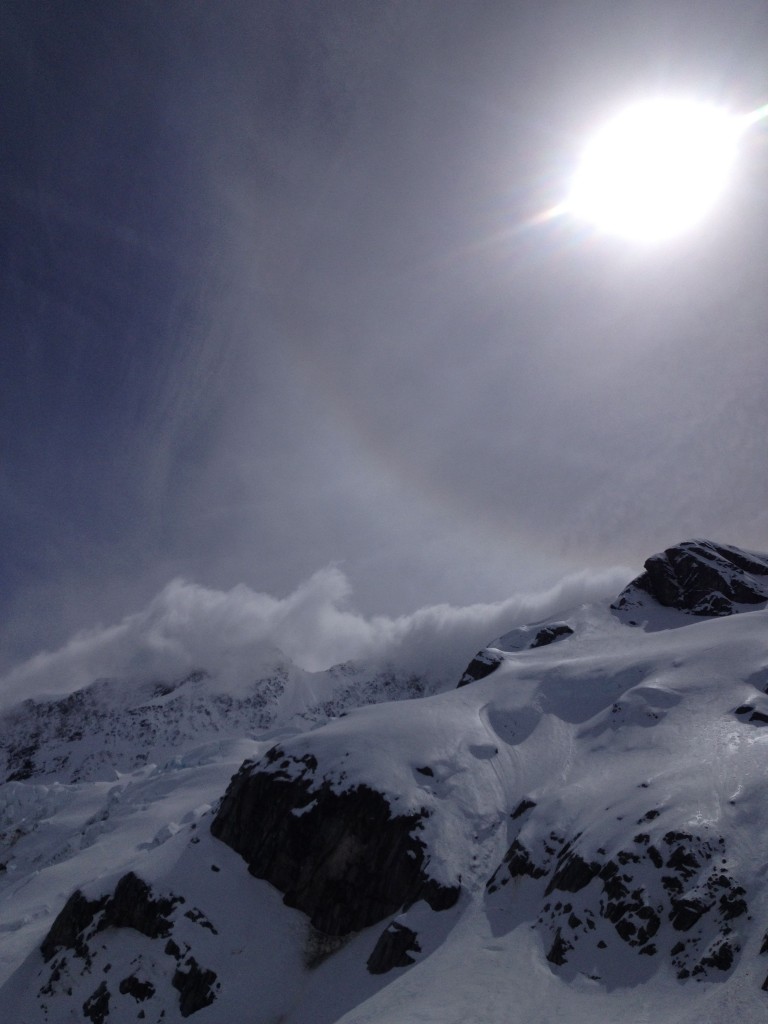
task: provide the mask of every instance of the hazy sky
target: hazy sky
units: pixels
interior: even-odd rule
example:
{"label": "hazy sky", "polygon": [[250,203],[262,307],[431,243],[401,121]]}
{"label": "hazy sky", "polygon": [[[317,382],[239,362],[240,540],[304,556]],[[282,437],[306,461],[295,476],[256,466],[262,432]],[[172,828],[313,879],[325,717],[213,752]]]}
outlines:
{"label": "hazy sky", "polygon": [[533,226],[530,219],[560,198],[589,130],[624,102],[661,93],[693,95],[747,111],[768,101],[768,7],[763,0],[540,0],[5,0],[0,6],[2,240],[0,466],[0,667],[63,642],[72,632],[143,608],[175,576],[225,591],[239,583],[280,600],[329,563],[338,565],[353,587],[352,604],[364,614],[411,612],[424,604],[494,602],[587,566],[634,565],[672,542],[698,535],[768,551],[766,284],[768,129],[751,131],[728,195],[705,224],[672,243],[650,247],[599,237],[563,219]]}

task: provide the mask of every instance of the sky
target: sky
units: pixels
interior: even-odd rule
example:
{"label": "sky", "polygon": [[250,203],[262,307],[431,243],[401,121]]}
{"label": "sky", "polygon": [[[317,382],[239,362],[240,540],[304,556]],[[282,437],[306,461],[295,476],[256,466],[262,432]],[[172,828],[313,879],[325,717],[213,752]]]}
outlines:
{"label": "sky", "polygon": [[621,105],[653,95],[687,95],[748,112],[768,101],[768,7],[760,0],[661,2],[446,0],[38,0],[6,0],[0,7],[2,258],[0,325],[0,672],[65,645],[78,632],[127,621],[182,580],[206,593],[259,595],[278,603],[325,579],[333,606],[364,618],[410,616],[432,605],[471,606],[548,588],[588,567],[599,575],[695,535],[768,551],[765,372],[768,128],[750,131],[727,192],[705,223],[655,247],[607,237],[567,218],[538,218],[562,198],[587,135]]}

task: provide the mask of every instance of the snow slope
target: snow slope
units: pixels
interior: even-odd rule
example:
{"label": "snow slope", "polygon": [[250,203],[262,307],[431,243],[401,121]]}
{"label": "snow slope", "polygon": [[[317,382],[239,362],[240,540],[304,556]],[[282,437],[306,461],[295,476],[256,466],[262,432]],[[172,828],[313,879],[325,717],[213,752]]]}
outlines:
{"label": "snow slope", "polygon": [[123,871],[180,832],[187,834],[223,792],[230,777],[245,757],[265,751],[277,735],[288,735],[311,727],[353,704],[396,699],[424,692],[423,679],[386,668],[347,664],[316,674],[301,670],[276,650],[254,670],[254,682],[235,685],[199,670],[177,681],[101,680],[68,696],[26,701],[0,715],[0,896],[0,981],[4,980],[28,951],[40,942],[67,896],[85,881]]}
{"label": "snow slope", "polygon": [[[287,680],[285,704],[263,728],[237,704],[221,711],[204,677],[148,697],[143,690],[121,704],[105,683],[91,693],[108,722],[66,766],[49,710],[17,708],[13,736],[28,738],[41,728],[28,777],[7,781],[0,791],[4,871],[0,876],[3,1003],[16,1021],[181,1021],[187,1014],[212,1024],[349,1024],[625,1021],[629,1024],[762,1021],[768,1011],[768,929],[766,768],[768,761],[768,609],[756,603],[719,618],[700,617],[635,590],[631,610],[589,605],[563,611],[555,621],[501,637],[484,653],[493,671],[454,690],[409,698],[407,680],[377,690],[407,698],[354,708],[354,685],[339,680]],[[311,845],[349,794],[386,800],[392,822],[412,822],[410,842],[385,850],[392,879],[402,870],[401,857],[421,857],[422,876],[459,894],[439,910],[419,896],[352,933],[329,936],[314,929],[298,905],[313,882],[254,878],[244,857],[209,831],[233,802],[237,769],[245,800],[251,780],[261,793],[296,800],[274,810],[279,834],[307,841],[304,876],[330,876],[341,899],[355,899],[343,887],[381,884],[360,874],[363,844],[376,842],[352,821],[322,858]],[[260,816],[240,807],[253,838],[252,870],[270,836],[260,835]],[[75,889],[81,893],[53,928],[52,922]],[[149,735],[139,764],[131,744]],[[377,686],[358,669],[364,695]],[[532,643],[546,626],[554,635],[547,642]]]}

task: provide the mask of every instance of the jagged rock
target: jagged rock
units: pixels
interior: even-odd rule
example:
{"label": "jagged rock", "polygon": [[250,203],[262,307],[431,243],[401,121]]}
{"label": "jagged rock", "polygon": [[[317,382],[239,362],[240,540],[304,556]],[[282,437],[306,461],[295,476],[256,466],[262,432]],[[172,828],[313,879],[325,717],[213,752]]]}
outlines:
{"label": "jagged rock", "polygon": [[[744,898],[745,890],[740,886],[733,886],[730,891],[721,896],[719,902],[720,913],[724,921],[729,921],[746,913],[749,908]],[[731,884],[729,879],[728,884]]]}
{"label": "jagged rock", "polygon": [[539,878],[546,874],[546,868],[540,866],[535,863],[530,853],[519,840],[515,839],[505,855],[502,862],[489,880],[486,886],[487,890],[491,895],[511,879],[527,876],[533,878]]}
{"label": "jagged rock", "polygon": [[546,959],[550,962],[558,966],[564,965],[567,961],[567,953],[573,949],[572,945],[563,938],[560,927],[556,931],[554,939],[550,948],[546,955]]}
{"label": "jagged rock", "polygon": [[109,927],[120,928],[132,928],[150,938],[167,937],[172,927],[168,916],[183,899],[174,896],[153,898],[150,887],[130,871],[119,880],[112,896],[89,901],[79,890],[72,894],[54,921],[40,947],[45,960],[49,961],[61,947],[71,949],[82,958],[87,959],[86,933],[95,921],[94,934]]}
{"label": "jagged rock", "polygon": [[[214,1002],[213,986],[217,974],[200,966],[192,955],[181,964],[182,950],[169,936],[173,928],[172,913],[184,898],[176,896],[155,896],[149,885],[131,871],[119,880],[112,895],[89,901],[79,890],[69,898],[41,944],[44,959],[49,962],[62,948],[71,949],[85,962],[84,973],[91,971],[94,953],[92,939],[109,928],[131,928],[151,939],[168,938],[163,951],[178,962],[171,982],[179,992],[180,1014],[185,1017]],[[95,1024],[101,1024],[109,1015],[110,993],[103,982],[83,1005],[83,1013]],[[131,974],[121,980],[118,987],[119,994],[132,996],[138,1003],[154,997],[156,990],[153,983]],[[215,931],[202,911],[196,908],[185,915],[191,920]],[[61,958],[53,961],[51,981],[58,979],[65,961]]]}
{"label": "jagged rock", "polygon": [[539,630],[530,644],[528,648],[533,649],[548,645],[554,642],[565,638],[575,632],[567,623],[559,622],[547,625]]}
{"label": "jagged rock", "polygon": [[[420,814],[396,815],[382,794],[362,784],[337,792],[326,779],[318,782],[314,775],[318,763],[310,754],[299,760],[286,757],[280,748],[273,748],[260,763],[246,762],[232,780],[210,829],[213,834],[245,858],[251,873],[270,882],[284,894],[284,902],[305,912],[316,929],[330,935],[343,935],[378,922],[419,899],[425,899],[433,909],[445,909],[457,902],[459,886],[441,886],[425,873],[425,846],[415,834],[422,819]],[[287,769],[301,766],[301,773],[294,777]]]}
{"label": "jagged rock", "polygon": [[556,889],[574,893],[585,887],[600,871],[601,865],[596,862],[587,862],[575,853],[568,853],[565,858],[561,857],[556,870],[545,891],[546,896]]}
{"label": "jagged rock", "polygon": [[535,649],[564,639],[574,633],[574,629],[565,621],[555,621],[542,624],[534,624],[516,627],[493,642],[490,649],[508,652],[516,652]]}
{"label": "jagged rock", "polygon": [[495,671],[503,662],[503,657],[499,652],[488,650],[482,650],[477,653],[464,672],[457,686],[459,688],[487,677]]}
{"label": "jagged rock", "polygon": [[[602,861],[578,849],[579,833],[569,841],[552,833],[528,849],[519,838],[514,840],[503,861],[486,886],[489,900],[513,879],[527,879],[529,899],[535,898],[535,883],[541,878],[536,926],[543,930],[542,941],[547,960],[556,967],[579,962],[586,968],[591,955],[581,943],[595,929],[597,916],[609,923],[622,944],[649,958],[665,948],[651,942],[668,920],[675,930],[690,933],[685,942],[675,943],[669,955],[679,979],[730,971],[741,948],[734,922],[747,913],[746,890],[727,873],[724,838],[708,830],[697,836],[681,830],[669,830],[652,842],[652,833],[637,833],[630,846],[618,850],[608,859],[602,847],[597,852]],[[574,900],[556,901],[559,892],[575,893]],[[606,932],[596,946],[609,949]],[[532,818],[523,828],[530,837]],[[659,852],[659,847],[669,849],[665,859]],[[768,951],[768,937],[763,946]]]}
{"label": "jagged rock", "polygon": [[405,967],[415,962],[414,957],[410,956],[411,952],[420,953],[421,948],[417,940],[417,934],[409,928],[397,922],[393,921],[381,934],[367,962],[367,969],[372,974],[384,974],[396,967]]}
{"label": "jagged rock", "polygon": [[485,678],[497,670],[504,660],[503,651],[519,651],[539,648],[563,639],[574,632],[573,628],[565,622],[554,622],[541,626],[535,625],[518,627],[495,641],[492,646],[479,651],[468,665],[457,686],[459,688]]}
{"label": "jagged rock", "polygon": [[120,981],[118,989],[121,995],[129,994],[138,1002],[142,1002],[152,997],[155,993],[155,987],[149,980],[143,981],[134,975],[130,975]]}
{"label": "jagged rock", "polygon": [[700,866],[699,862],[693,854],[683,846],[677,846],[666,862],[667,867],[675,868],[682,877],[686,879],[692,876]]}
{"label": "jagged rock", "polygon": [[734,950],[727,941],[723,941],[714,948],[710,954],[702,958],[699,965],[691,972],[695,975],[703,972],[704,968],[709,967],[722,971],[727,971],[732,967],[734,960]]}
{"label": "jagged rock", "polygon": [[511,815],[512,820],[516,820],[529,810],[530,810],[536,807],[536,803],[528,798],[523,798],[514,810]]}
{"label": "jagged rock", "polygon": [[132,928],[151,938],[165,937],[169,935],[172,926],[168,916],[183,899],[177,896],[152,898],[151,888],[133,873],[129,872],[121,878],[116,887],[113,897],[107,902],[100,927]]}
{"label": "jagged rock", "polygon": [[710,908],[707,904],[697,899],[681,899],[673,901],[670,917],[673,927],[680,931],[689,931]]}
{"label": "jagged rock", "polygon": [[185,970],[177,969],[172,980],[172,985],[180,992],[179,1002],[181,1015],[185,1018],[213,1003],[215,998],[213,990],[213,985],[217,977],[216,973],[211,970],[202,968],[193,957],[189,957],[185,964]]}
{"label": "jagged rock", "polygon": [[109,1015],[109,1006],[111,994],[105,982],[103,981],[85,1002],[82,1007],[84,1015],[94,1024],[103,1024]]}
{"label": "jagged rock", "polygon": [[102,910],[106,903],[106,898],[95,900],[88,900],[78,889],[69,898],[55,919],[43,941],[40,948],[46,962],[50,961],[60,948],[72,949],[82,957],[83,952],[78,946],[83,934],[93,921],[97,913]]}
{"label": "jagged rock", "polygon": [[195,923],[208,930],[213,934],[217,935],[218,931],[212,923],[202,911],[198,908],[193,908],[185,912],[184,916]]}
{"label": "jagged rock", "polygon": [[662,605],[700,616],[723,616],[737,612],[739,604],[753,605],[768,601],[768,555],[762,555],[705,540],[692,540],[683,542],[649,558],[644,564],[645,572],[639,576],[621,593],[612,606],[616,610],[628,609],[640,604],[649,596]]}

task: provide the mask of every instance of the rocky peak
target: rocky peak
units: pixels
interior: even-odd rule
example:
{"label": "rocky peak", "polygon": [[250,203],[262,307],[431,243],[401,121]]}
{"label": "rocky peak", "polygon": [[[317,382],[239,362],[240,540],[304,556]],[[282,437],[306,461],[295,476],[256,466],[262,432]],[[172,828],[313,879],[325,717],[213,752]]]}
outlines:
{"label": "rocky peak", "polygon": [[738,548],[701,539],[682,542],[648,558],[644,564],[644,572],[629,584],[611,606],[618,611],[644,605],[649,597],[664,607],[674,608],[698,616],[724,616],[739,612],[739,605],[754,605],[768,601],[768,556],[745,551]]}

